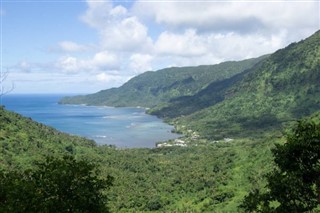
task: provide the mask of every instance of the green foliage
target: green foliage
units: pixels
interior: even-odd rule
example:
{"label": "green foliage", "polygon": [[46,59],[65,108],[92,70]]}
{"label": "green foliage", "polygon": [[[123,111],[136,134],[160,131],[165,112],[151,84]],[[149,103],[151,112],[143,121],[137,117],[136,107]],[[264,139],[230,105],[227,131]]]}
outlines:
{"label": "green foliage", "polygon": [[110,191],[110,207],[113,212],[142,212],[147,211],[174,212],[236,212],[239,204],[245,194],[250,188],[263,186],[263,176],[269,169],[271,165],[265,162],[271,162],[271,154],[270,149],[273,145],[268,140],[256,142],[243,140],[245,141],[237,141],[233,143],[225,142],[214,143],[201,146],[183,147],[172,147],[153,149],[136,149],[112,150],[106,147],[99,149],[101,164],[108,166],[107,173],[111,173],[114,178],[114,184]]}
{"label": "green foliage", "polygon": [[101,179],[98,177],[99,173],[96,169],[96,165],[83,160],[77,161],[71,156],[65,156],[61,159],[49,158],[43,163],[38,163],[34,170],[1,172],[0,175],[0,211],[3,212],[110,212],[106,206],[107,196],[101,191],[108,189],[112,180],[108,175],[107,179]]}
{"label": "green foliage", "polygon": [[[213,105],[196,112],[190,115],[175,119],[174,123],[197,132],[203,137],[209,139],[217,139],[227,137],[260,137],[266,133],[281,130],[284,125],[320,110],[320,85],[318,81],[320,77],[320,30],[310,37],[300,42],[292,44],[285,48],[278,51],[262,61],[246,72],[244,77],[225,90],[221,90],[219,96],[223,101],[213,102]],[[198,97],[194,97],[194,105],[203,103],[195,101]],[[183,106],[182,102],[179,106]]]}
{"label": "green foliage", "polygon": [[264,193],[259,192],[259,190],[256,190],[245,197],[242,207],[247,211],[252,212],[302,212],[311,211],[320,206],[320,202],[319,198],[320,194],[320,169],[319,165],[320,159],[320,123],[310,119],[306,119],[299,122],[293,130],[287,137],[286,143],[282,145],[277,145],[273,152],[276,169],[267,175],[268,184],[267,185],[268,191]]}
{"label": "green foliage", "polygon": [[207,86],[206,88],[191,96],[183,96],[172,99],[170,101],[167,105],[155,107],[148,111],[151,114],[156,115],[160,117],[167,118],[175,118],[184,115],[188,115],[201,110],[202,109],[209,107],[223,101],[225,97],[224,96],[225,91],[236,82],[240,80],[246,72],[243,72],[235,75],[229,78],[218,81],[215,81]]}
{"label": "green foliage", "polygon": [[120,87],[101,91],[91,95],[71,97],[67,97],[61,100],[60,103],[65,104],[82,104],[93,105],[120,106],[125,106],[158,107],[166,104],[172,99],[183,96],[190,96],[195,94],[213,82],[217,81],[221,81],[242,72],[247,69],[250,68],[264,57],[254,59],[250,59],[237,62],[226,62],[216,65],[206,65],[194,67],[175,67],[163,69],[155,72],[146,72],[133,78]]}
{"label": "green foliage", "polygon": [[294,120],[310,115],[320,109],[320,85],[318,81],[320,77],[320,30],[310,37],[280,50],[269,56],[237,62],[226,62],[218,65],[180,68],[169,68],[155,72],[147,72],[132,79],[119,88],[102,91],[96,94],[68,99],[64,99],[61,103],[82,103],[96,105],[125,106],[136,106],[151,107],[148,113],[167,119],[181,130],[183,134],[187,135],[189,131],[197,132],[202,139],[213,140],[224,138],[263,137],[267,134],[281,135],[282,127],[288,125]]}
{"label": "green foliage", "polygon": [[[42,162],[45,156],[51,155],[60,158],[67,154],[73,155],[80,162],[82,158],[101,166],[101,176],[107,181],[110,173],[114,178],[114,186],[105,192],[110,201],[110,210],[116,212],[145,212],[149,211],[170,212],[237,212],[237,208],[248,190],[255,189],[246,200],[246,210],[255,211],[258,201],[259,211],[272,212],[279,208],[287,208],[293,211],[306,210],[315,206],[317,201],[313,196],[318,194],[318,182],[313,182],[319,175],[319,150],[313,146],[318,140],[310,138],[310,145],[297,145],[298,149],[288,149],[290,145],[278,146],[274,153],[278,169],[268,175],[269,187],[275,190],[273,195],[261,187],[267,182],[263,177],[271,170],[272,164],[271,148],[275,138],[282,138],[282,126],[292,125],[292,121],[320,110],[320,88],[318,82],[320,78],[320,31],[307,39],[291,45],[267,57],[239,62],[228,62],[212,66],[170,68],[154,72],[147,72],[130,80],[121,87],[99,92],[93,95],[64,99],[64,103],[82,103],[95,105],[155,107],[149,111],[161,117],[171,118],[171,122],[196,145],[185,147],[171,147],[155,149],[119,149],[107,146],[97,147],[94,142],[86,139],[61,133],[54,129],[0,108],[0,166],[3,170],[2,179],[10,182],[2,184],[3,188],[12,184],[6,177],[11,176],[15,183],[24,185],[24,196],[28,198],[35,193],[27,183],[39,170],[38,165],[33,162]],[[303,130],[298,138],[294,130],[286,144],[294,144],[309,137]],[[233,142],[217,142],[212,139],[236,137]],[[311,119],[316,123],[315,127],[318,132],[319,115]],[[291,207],[283,205],[289,199],[295,200]],[[307,167],[298,164],[305,161],[309,162]],[[291,157],[291,161],[281,161],[285,157]],[[279,199],[274,200],[276,193],[281,195]],[[293,168],[283,172],[282,167]],[[282,187],[289,182],[292,187]],[[288,197],[283,192],[293,194]],[[310,187],[302,193],[305,186]],[[292,174],[292,179],[285,175]],[[308,160],[315,158],[314,163]],[[83,190],[84,195],[90,192]],[[302,124],[308,129],[308,124]],[[18,175],[24,178],[18,180]],[[308,171],[307,173],[295,171]]]}
{"label": "green foliage", "polygon": [[36,122],[29,118],[26,118],[18,114],[6,110],[2,107],[0,107],[0,168],[6,168],[24,169],[33,167],[33,162],[41,160],[46,156],[70,154],[79,155],[79,156],[83,154],[83,149],[86,149],[88,154],[90,149],[86,148],[92,148],[96,146],[95,142],[81,137],[68,135],[69,134],[62,133],[52,128]]}
{"label": "green foliage", "polygon": [[[239,140],[231,143],[225,142],[209,143],[197,146],[183,147],[173,147],[154,149],[119,149],[108,146],[97,146],[91,141],[78,137],[67,135],[11,112],[0,109],[0,145],[1,150],[0,161],[2,184],[0,189],[3,196],[4,190],[9,191],[15,197],[18,185],[21,193],[30,204],[34,203],[30,198],[42,203],[41,198],[33,196],[35,195],[44,196],[43,190],[53,191],[72,196],[69,192],[56,190],[61,187],[67,190],[72,179],[68,179],[69,176],[76,178],[84,171],[80,169],[73,171],[73,160],[67,160],[67,164],[60,162],[66,154],[72,155],[79,162],[83,161],[89,164],[99,165],[100,173],[96,173],[99,179],[109,180],[108,175],[114,177],[113,186],[109,189],[103,190],[102,195],[106,195],[108,199],[108,205],[111,212],[146,212],[150,211],[161,212],[235,212],[243,197],[248,190],[253,187],[259,187],[263,182],[262,176],[268,171],[271,154],[270,149],[273,145],[268,141],[261,141]],[[45,161],[47,155],[54,157],[56,163],[52,164]],[[80,198],[75,195],[76,199],[81,199],[82,195],[87,194],[86,188],[79,191]],[[55,181],[61,183],[62,179],[66,181],[59,185],[51,184]],[[48,175],[44,174],[46,168],[50,170]],[[32,208],[41,208],[36,203]],[[70,175],[69,170],[74,172]],[[41,187],[40,191],[34,192]]]}

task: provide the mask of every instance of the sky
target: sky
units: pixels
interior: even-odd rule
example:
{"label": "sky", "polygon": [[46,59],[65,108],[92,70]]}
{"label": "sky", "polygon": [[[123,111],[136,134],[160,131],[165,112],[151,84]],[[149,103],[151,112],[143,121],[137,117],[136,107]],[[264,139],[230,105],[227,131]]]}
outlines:
{"label": "sky", "polygon": [[85,94],[120,86],[131,78],[146,71],[151,71],[174,66],[194,66],[206,64],[215,64],[225,61],[246,59],[271,53],[293,42],[297,42],[308,37],[320,29],[320,0],[236,0],[232,1],[226,0],[115,0],[111,1],[103,0],[0,0],[1,4],[0,12],[1,22],[1,72],[9,74],[2,85],[4,90],[10,90],[14,84],[12,93],[73,94]]}

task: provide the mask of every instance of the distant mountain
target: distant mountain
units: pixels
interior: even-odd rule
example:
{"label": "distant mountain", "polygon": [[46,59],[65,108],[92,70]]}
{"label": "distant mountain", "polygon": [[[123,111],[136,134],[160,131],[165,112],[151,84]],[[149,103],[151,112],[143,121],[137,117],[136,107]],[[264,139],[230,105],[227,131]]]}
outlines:
{"label": "distant mountain", "polygon": [[169,68],[153,72],[147,72],[132,79],[120,87],[102,91],[91,95],[65,98],[60,103],[117,106],[139,106],[152,108],[147,112],[163,118],[168,118],[174,123],[178,130],[184,133],[195,132],[204,138],[209,139],[232,137],[260,136],[273,130],[281,130],[282,126],[292,121],[312,114],[320,109],[320,30],[308,38],[297,43],[293,43],[271,55],[237,62],[226,62],[216,65],[192,67]]}
{"label": "distant mountain", "polygon": [[[276,52],[246,72],[239,80],[233,78],[220,82],[220,84],[227,85],[227,89],[222,86],[222,90],[219,90],[219,83],[214,83],[194,96],[174,101],[167,109],[157,110],[158,115],[162,116],[171,115],[175,117],[174,111],[178,109],[186,109],[189,103],[196,107],[204,103],[201,99],[203,97],[210,97],[207,101],[211,101],[212,105],[194,113],[176,120],[176,125],[182,126],[186,129],[191,129],[206,138],[239,137],[252,135],[256,136],[268,130],[280,130],[282,125],[296,119],[310,115],[320,109],[320,30],[310,37],[300,42],[291,44],[287,47]],[[216,94],[209,87],[215,88]],[[232,84],[227,83],[232,80]]]}
{"label": "distant mountain", "polygon": [[182,96],[175,98],[171,99],[167,104],[155,107],[149,110],[148,109],[148,113],[164,118],[175,118],[177,117],[191,114],[200,110],[216,104],[223,101],[225,98],[225,94],[226,90],[234,84],[242,79],[244,75],[249,71],[247,70],[244,71],[229,78],[221,80],[215,81],[202,90],[191,96]]}
{"label": "distant mountain", "polygon": [[[205,146],[168,147],[149,149],[118,149],[107,146],[95,146],[94,142],[80,137],[68,135],[0,107],[0,206],[1,212],[18,212],[21,208],[34,208],[43,209],[44,203],[51,206],[53,194],[64,192],[68,189],[88,181],[87,175],[87,161],[91,166],[98,165],[97,170],[91,172],[89,177],[95,177],[98,173],[101,179],[106,179],[111,175],[114,179],[112,187],[103,191],[108,197],[110,212],[238,212],[237,207],[245,194],[252,186],[257,187],[264,184],[261,180],[264,174],[269,170],[271,159],[270,149],[273,144],[269,142],[240,140],[236,143],[209,143]],[[87,189],[88,184],[84,184],[85,189],[72,191],[74,197],[81,198],[90,194]],[[75,159],[77,163],[73,167],[61,161],[66,154]],[[24,202],[18,202],[16,195],[20,193],[35,202],[28,205]],[[63,182],[62,177],[75,177],[82,180],[70,185],[71,181]],[[57,164],[51,164],[47,157],[56,159]],[[19,205],[19,209],[15,211],[14,208],[8,209],[14,205]],[[78,164],[83,165],[83,170],[79,171]],[[53,174],[49,179],[47,173]],[[60,177],[61,171],[65,173]],[[97,180],[95,184],[101,184]],[[38,175],[34,175],[36,171]]]}
{"label": "distant mountain", "polygon": [[63,98],[60,102],[62,104],[76,104],[99,105],[122,107],[126,106],[157,107],[164,105],[171,100],[183,96],[190,96],[195,94],[205,88],[213,82],[222,81],[242,72],[245,70],[250,68],[266,56],[258,58],[245,60],[237,62],[226,62],[216,65],[205,65],[194,67],[176,67],[168,68],[153,72],[149,71],[135,77],[130,80],[121,87],[104,90],[94,94],[89,95]]}

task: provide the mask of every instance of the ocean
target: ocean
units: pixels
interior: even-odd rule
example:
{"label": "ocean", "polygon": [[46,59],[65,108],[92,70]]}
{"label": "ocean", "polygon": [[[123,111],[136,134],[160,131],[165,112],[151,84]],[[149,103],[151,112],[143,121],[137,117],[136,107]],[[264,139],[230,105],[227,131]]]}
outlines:
{"label": "ocean", "polygon": [[86,137],[94,140],[100,145],[114,145],[120,148],[151,148],[155,147],[156,142],[159,142],[180,137],[180,135],[172,133],[173,127],[165,123],[157,117],[146,114],[144,109],[140,108],[127,108],[101,107],[77,105],[59,105],[57,101],[66,95],[16,95],[10,94],[3,97],[2,103],[6,109],[21,114],[34,120],[55,128],[63,132]]}

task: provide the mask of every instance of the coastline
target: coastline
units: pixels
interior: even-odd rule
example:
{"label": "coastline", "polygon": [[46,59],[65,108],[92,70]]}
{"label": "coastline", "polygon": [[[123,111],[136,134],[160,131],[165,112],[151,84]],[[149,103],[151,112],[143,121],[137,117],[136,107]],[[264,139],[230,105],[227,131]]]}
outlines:
{"label": "coastline", "polygon": [[162,142],[181,137],[181,135],[175,133],[174,126],[170,125],[164,120],[152,115],[146,113],[146,108],[140,107],[127,107],[99,106],[80,104],[58,104],[59,99],[64,95],[24,94],[15,94],[6,97],[5,101],[6,109],[16,112],[26,117],[29,117],[38,122],[54,128],[58,130],[72,135],[76,135],[88,138],[94,140],[99,145],[114,145],[119,148],[155,148],[157,143],[160,141]]}

